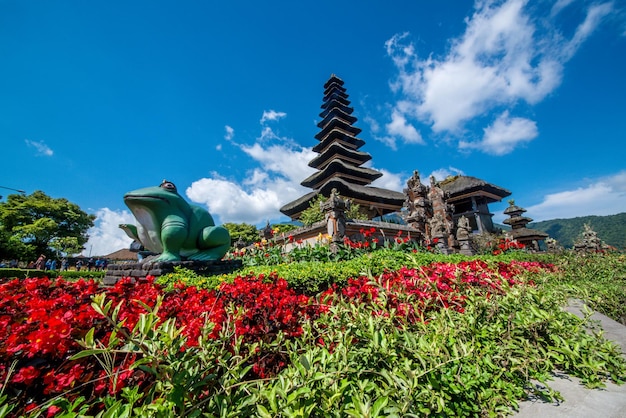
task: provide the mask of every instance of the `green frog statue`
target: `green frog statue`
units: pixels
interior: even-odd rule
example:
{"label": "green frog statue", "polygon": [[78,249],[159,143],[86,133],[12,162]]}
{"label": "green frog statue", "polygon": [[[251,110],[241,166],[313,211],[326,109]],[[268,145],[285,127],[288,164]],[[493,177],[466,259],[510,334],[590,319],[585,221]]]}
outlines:
{"label": "green frog statue", "polygon": [[124,201],[138,221],[138,225],[126,224],[119,225],[131,239],[135,240],[142,244],[144,248],[160,255],[153,261],[157,262],[170,261],[193,260],[207,261],[212,260],[220,260],[230,248],[231,241],[229,231],[221,226],[215,226],[215,222],[208,211],[198,206],[191,205],[178,194],[176,186],[171,181],[163,180],[160,186],[144,188],[129,192],[124,195]]}

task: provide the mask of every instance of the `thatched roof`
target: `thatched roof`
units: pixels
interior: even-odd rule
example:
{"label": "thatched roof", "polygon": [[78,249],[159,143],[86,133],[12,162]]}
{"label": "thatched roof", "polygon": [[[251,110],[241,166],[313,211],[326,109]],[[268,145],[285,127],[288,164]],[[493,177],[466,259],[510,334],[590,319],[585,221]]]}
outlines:
{"label": "thatched roof", "polygon": [[506,189],[490,183],[475,177],[458,175],[458,176],[449,177],[438,184],[446,194],[447,193],[449,197],[449,201],[453,202],[458,199],[474,195],[480,195],[485,197],[492,202],[499,201],[506,197],[511,195],[510,191]]}
{"label": "thatched roof", "polygon": [[316,190],[305,195],[296,200],[288,203],[279,209],[282,213],[292,218],[297,218],[302,211],[310,207],[309,202],[313,200],[318,194],[322,194],[328,198],[333,188],[337,190],[342,197],[351,199],[355,202],[363,206],[377,208],[384,214],[394,212],[400,210],[405,200],[405,195],[400,192],[369,186],[362,186],[348,182],[343,179],[335,177],[322,185],[320,189]]}

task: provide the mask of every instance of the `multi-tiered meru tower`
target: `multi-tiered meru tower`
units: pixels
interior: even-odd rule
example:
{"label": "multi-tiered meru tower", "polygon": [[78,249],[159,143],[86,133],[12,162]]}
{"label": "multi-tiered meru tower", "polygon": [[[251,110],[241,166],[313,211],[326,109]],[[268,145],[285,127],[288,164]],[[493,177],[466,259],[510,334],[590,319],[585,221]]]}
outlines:
{"label": "multi-tiered meru tower", "polygon": [[319,116],[323,119],[316,125],[322,130],[314,137],[320,142],[311,149],[319,154],[308,165],[318,170],[302,182],[303,186],[313,189],[313,191],[283,206],[280,211],[294,220],[299,218],[302,211],[310,207],[310,203],[319,193],[328,198],[334,188],[344,198],[348,198],[355,204],[360,205],[361,210],[371,218],[400,210],[406,197],[403,193],[370,186],[372,182],[383,175],[380,171],[361,166],[372,158],[369,154],[358,150],[366,143],[357,137],[361,130],[353,125],[358,119],[352,115],[353,109],[350,105],[343,80],[333,74],[325,84],[322,111]]}

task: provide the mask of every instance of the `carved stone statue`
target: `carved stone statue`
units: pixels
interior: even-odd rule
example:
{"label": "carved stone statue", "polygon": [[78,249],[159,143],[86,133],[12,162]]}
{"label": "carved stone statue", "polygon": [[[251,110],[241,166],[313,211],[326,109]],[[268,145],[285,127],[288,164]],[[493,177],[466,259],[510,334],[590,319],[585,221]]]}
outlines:
{"label": "carved stone statue", "polygon": [[470,227],[469,221],[465,216],[461,216],[458,220],[457,229],[457,240],[462,241],[464,241],[469,239]]}
{"label": "carved stone statue", "polygon": [[473,251],[470,244],[470,239],[471,227],[468,218],[462,215],[457,222],[457,226],[456,237],[459,247],[459,253],[466,255],[473,255]]}
{"label": "carved stone statue", "polygon": [[160,254],[154,261],[179,261],[184,258],[190,260],[220,260],[226,253],[230,246],[230,235],[227,229],[220,226],[216,226],[212,217],[205,209],[188,203],[177,193],[176,185],[164,179],[160,186],[144,188],[126,193],[123,200],[138,221],[138,225],[124,224],[120,225],[130,238],[139,242],[148,250]]}

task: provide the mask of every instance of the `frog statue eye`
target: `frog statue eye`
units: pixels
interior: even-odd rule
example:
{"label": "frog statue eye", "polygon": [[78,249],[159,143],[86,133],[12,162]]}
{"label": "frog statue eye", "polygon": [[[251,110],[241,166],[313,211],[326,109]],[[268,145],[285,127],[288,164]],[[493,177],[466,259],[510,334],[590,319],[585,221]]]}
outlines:
{"label": "frog statue eye", "polygon": [[175,185],[171,182],[167,180],[164,179],[160,185],[160,187],[172,192],[177,193],[177,189]]}

